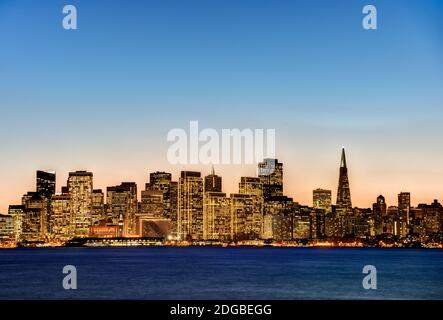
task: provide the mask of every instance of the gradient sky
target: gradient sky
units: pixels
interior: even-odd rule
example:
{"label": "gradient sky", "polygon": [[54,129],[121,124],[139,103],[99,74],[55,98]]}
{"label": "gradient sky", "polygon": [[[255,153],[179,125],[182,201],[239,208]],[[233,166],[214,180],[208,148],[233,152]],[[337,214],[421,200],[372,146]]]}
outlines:
{"label": "gradient sky", "polygon": [[[392,1],[197,0],[117,1],[18,1],[0,0],[0,212],[5,213],[9,204],[20,204],[21,194],[35,189],[35,170],[57,170],[57,189],[64,185],[69,171],[84,169],[94,171],[94,187],[100,188],[126,181],[136,181],[142,189],[150,171],[163,170],[171,171],[176,180],[181,169],[199,169],[208,174],[210,167],[168,165],[166,158],[168,131],[173,128],[188,128],[190,120],[198,120],[201,128],[276,128],[277,158],[284,163],[285,193],[303,204],[312,204],[312,190],[317,187],[330,188],[336,193],[341,145],[346,146],[353,205],[369,207],[379,194],[384,194],[389,205],[396,205],[396,196],[401,191],[411,191],[413,204],[443,198],[443,2],[438,0]],[[255,166],[216,166],[217,173],[223,176],[224,192],[235,192],[241,175],[255,175]],[[378,7],[378,31],[365,31],[361,26],[363,5],[371,3]],[[78,30],[65,31],[62,27],[62,9],[65,4],[75,4],[78,11]]]}

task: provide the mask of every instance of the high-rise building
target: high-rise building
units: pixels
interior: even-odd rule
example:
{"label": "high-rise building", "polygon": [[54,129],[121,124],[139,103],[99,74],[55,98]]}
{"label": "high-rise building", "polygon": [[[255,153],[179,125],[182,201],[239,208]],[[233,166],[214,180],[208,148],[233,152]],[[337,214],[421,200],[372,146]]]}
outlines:
{"label": "high-rise building", "polygon": [[226,241],[231,240],[231,226],[230,203],[230,199],[226,197],[226,194],[221,192],[214,192],[210,191],[204,193],[203,214],[203,240],[213,240]]}
{"label": "high-rise building", "polygon": [[178,220],[177,218],[178,236],[177,234],[179,240],[199,240],[203,239],[203,180],[200,172],[186,171],[182,171],[178,186]]}
{"label": "high-rise building", "polygon": [[56,188],[56,173],[52,171],[40,171],[40,170],[36,172],[36,191],[42,195],[44,195],[47,199],[51,199],[51,195],[55,194]]}
{"label": "high-rise building", "polygon": [[263,194],[265,201],[274,196],[283,196],[283,164],[276,159],[271,159],[267,158],[262,162],[258,164],[258,175],[263,186]]}
{"label": "high-rise building", "polygon": [[405,237],[409,232],[410,216],[411,201],[411,197],[409,192],[401,192],[398,196],[398,200],[399,220],[400,226],[401,232],[400,230],[401,237]]}
{"label": "high-rise building", "polygon": [[293,222],[293,238],[299,240],[308,240],[311,236],[311,215],[312,209],[306,206],[296,206],[294,213]]}
{"label": "high-rise building", "polygon": [[345,235],[349,235],[352,230],[349,230],[349,227],[352,227],[352,209],[351,196],[348,175],[345,151],[344,147],[342,150],[340,166],[339,173],[339,178],[335,211],[336,215],[334,223],[335,225],[334,235],[340,237],[344,237]]}
{"label": "high-rise building", "polygon": [[171,181],[170,190],[170,208],[169,217],[171,221],[171,236],[173,239],[177,239],[178,225],[177,227],[178,211],[178,182],[176,181]]}
{"label": "high-rise building", "polygon": [[71,203],[69,194],[56,194],[52,196],[51,203],[51,216],[50,221],[51,237],[56,240],[60,241],[64,241],[68,240],[74,235],[70,232],[74,231],[71,227],[72,222],[71,217],[71,210],[70,205]]}
{"label": "high-rise building", "polygon": [[25,208],[23,213],[22,226],[22,241],[29,242],[35,242],[44,241],[47,234],[47,204],[48,200],[42,195],[36,192],[29,192],[22,197],[22,203]]}
{"label": "high-rise building", "polygon": [[391,235],[400,236],[400,227],[399,210],[397,206],[388,206],[387,211],[386,217],[382,219],[382,227],[383,233],[387,235]]}
{"label": "high-rise building", "polygon": [[104,194],[102,190],[100,189],[94,189],[92,195],[92,210],[91,221],[91,225],[95,225],[99,224],[99,222],[106,218],[105,214],[104,199]]}
{"label": "high-rise building", "polygon": [[172,212],[171,192],[172,175],[170,173],[157,171],[157,172],[150,173],[150,182],[146,186],[146,191],[150,190],[153,191],[158,191],[162,192],[163,212],[161,218],[171,218]]}
{"label": "high-rise building", "polygon": [[377,202],[373,204],[373,213],[374,221],[375,235],[380,235],[384,233],[383,228],[383,219],[386,219],[387,211],[387,205],[385,201],[385,198],[381,195],[380,194],[377,198]]}
{"label": "high-rise building", "polygon": [[10,215],[6,215],[0,214],[0,243],[4,242],[9,243],[15,242],[14,229],[13,217]]}
{"label": "high-rise building", "polygon": [[422,210],[422,215],[423,217],[422,222],[423,229],[421,234],[428,236],[434,236],[438,234],[442,231],[441,226],[441,217],[443,214],[443,207],[437,200],[433,200],[435,201],[430,205],[424,204],[418,204],[418,208]]}
{"label": "high-rise building", "polygon": [[263,234],[263,239],[272,239],[276,241],[285,241],[293,239],[293,226],[294,204],[293,199],[285,196],[281,196],[279,197],[273,197],[264,203]]}
{"label": "high-rise building", "polygon": [[328,213],[332,211],[332,209],[331,190],[322,189],[318,188],[318,189],[313,190],[313,208],[316,209],[323,209],[324,211]]}
{"label": "high-rise building", "polygon": [[239,184],[239,193],[242,194],[246,194],[255,195],[261,197],[263,197],[263,185],[260,178],[256,177],[241,177],[241,181]]}
{"label": "high-rise building", "polygon": [[13,219],[14,230],[15,240],[16,242],[20,242],[22,237],[22,233],[23,217],[25,209],[25,205],[10,205],[8,209],[8,213]]}
{"label": "high-rise building", "polygon": [[114,225],[122,225],[122,230],[120,230],[122,236],[132,236],[138,234],[136,219],[138,211],[137,186],[135,182],[124,182],[119,185],[107,188],[107,200],[108,218],[111,218]]}
{"label": "high-rise building", "polygon": [[141,198],[140,209],[138,215],[139,216],[147,217],[152,218],[165,218],[164,212],[163,199],[164,193],[159,190],[146,190],[141,192]]}
{"label": "high-rise building", "polygon": [[263,234],[264,217],[263,212],[263,201],[260,201],[258,197],[250,194],[230,194],[231,208],[231,221],[232,229],[231,227],[232,238],[235,240],[257,240],[262,238]]}
{"label": "high-rise building", "polygon": [[343,147],[342,150],[339,175],[337,199],[336,203],[338,208],[348,210],[352,210],[351,196],[348,175],[346,160],[345,151]]}
{"label": "high-rise building", "polygon": [[46,233],[51,233],[50,226],[51,204],[51,198],[54,193],[55,195],[56,185],[56,175],[54,171],[44,171],[38,170],[36,173],[36,192],[42,196],[46,198],[46,210],[45,208],[46,215],[45,219],[46,219],[45,223]]}
{"label": "high-rise building", "polygon": [[[251,208],[245,207],[248,209],[246,212],[244,228],[245,228],[241,233],[249,240],[261,239],[264,235],[264,206],[263,189],[263,185],[260,178],[252,177],[241,177],[241,180],[239,184],[239,194],[248,195],[250,199],[246,200],[246,204],[251,203]],[[279,196],[274,196],[267,199],[269,200],[273,198],[279,198]]]}
{"label": "high-rise building", "polygon": [[70,172],[68,178],[67,185],[70,197],[71,222],[72,234],[77,237],[84,237],[88,236],[91,223],[93,182],[93,176],[92,172],[80,171]]}
{"label": "high-rise building", "polygon": [[325,209],[321,208],[316,208],[318,209],[313,208],[310,215],[310,234],[312,239],[321,239],[325,238],[326,234],[326,215],[327,213]]}
{"label": "high-rise building", "polygon": [[212,169],[211,174],[206,176],[204,182],[204,191],[207,192],[222,192],[222,178],[219,176],[215,174],[215,171],[213,166]]}

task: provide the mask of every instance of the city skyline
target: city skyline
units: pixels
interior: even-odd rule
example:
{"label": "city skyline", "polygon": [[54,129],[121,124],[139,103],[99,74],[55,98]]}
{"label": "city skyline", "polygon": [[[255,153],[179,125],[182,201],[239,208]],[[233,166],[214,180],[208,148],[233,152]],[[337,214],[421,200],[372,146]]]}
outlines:
{"label": "city skyline", "polygon": [[336,201],[333,205],[331,190],[318,188],[312,191],[312,204],[301,203],[284,193],[284,164],[275,158],[265,158],[257,164],[257,175],[241,178],[236,193],[222,192],[223,177],[218,175],[213,166],[209,175],[204,176],[198,171],[181,171],[178,180],[174,181],[171,173],[158,171],[148,173],[149,177],[139,195],[137,183],[128,181],[101,189],[94,188],[94,173],[87,171],[71,171],[65,185],[61,185],[61,193],[56,193],[56,172],[36,171],[35,190],[24,193],[19,204],[9,204],[7,215],[0,215],[0,238],[3,247],[48,245],[52,246],[85,244],[90,245],[114,245],[136,243],[140,245],[161,244],[165,245],[214,244],[228,244],[241,245],[246,243],[260,245],[273,242],[278,245],[328,244],[359,246],[442,246],[443,207],[437,198],[431,204],[421,203],[416,207],[411,204],[411,193],[401,191],[397,196],[397,206],[388,206],[380,194],[370,208],[352,207],[348,170],[345,149],[341,150]]}
{"label": "city skyline", "polygon": [[204,176],[198,171],[181,171],[178,180],[174,181],[171,173],[158,171],[150,172],[144,190],[135,183],[128,181],[101,189],[94,188],[94,173],[87,171],[70,171],[66,184],[61,186],[61,193],[56,192],[56,172],[36,171],[35,190],[26,192],[19,203],[9,205],[7,215],[0,215],[0,236],[3,247],[14,246],[35,246],[44,243],[53,246],[87,243],[94,245],[118,244],[121,238],[128,243],[135,241],[139,244],[187,245],[191,243],[220,244],[268,243],[300,245],[308,243],[315,244],[327,241],[328,245],[342,241],[352,246],[384,246],[388,245],[403,246],[441,246],[443,222],[443,207],[436,198],[431,204],[423,203],[416,207],[411,204],[411,193],[401,191],[397,196],[397,206],[388,206],[383,195],[379,195],[371,208],[352,207],[348,170],[345,148],[341,148],[336,201],[333,205],[332,190],[317,188],[312,191],[312,204],[303,204],[284,193],[284,164],[275,158],[265,158],[257,164],[257,176],[242,176],[235,193],[223,193],[223,177],[218,175],[212,165],[210,174]]}
{"label": "city skyline", "polygon": [[[135,191],[134,196],[137,198],[143,198],[143,188],[136,188],[144,185],[147,191],[151,181],[156,174],[167,175],[169,180],[177,182],[184,172],[195,173],[201,177],[204,188],[203,192],[214,192],[223,193],[227,195],[238,193],[239,187],[243,182],[244,179],[260,179],[262,174],[267,184],[271,183],[268,179],[282,169],[282,163],[278,162],[280,167],[272,168],[272,163],[275,159],[264,158],[262,162],[257,163],[258,167],[256,174],[250,175],[240,175],[240,179],[236,182],[236,189],[225,191],[223,175],[216,171],[214,164],[210,165],[210,171],[206,174],[200,170],[190,170],[182,167],[177,177],[170,172],[158,170],[149,171],[143,183],[139,184],[134,180],[128,179],[119,181],[120,185],[114,184],[103,186],[96,186],[93,182],[96,178],[93,171],[84,169],[72,170],[66,173],[68,183],[57,183],[60,178],[54,170],[36,170],[36,175],[34,180],[32,180],[35,185],[34,191],[26,191],[29,193],[39,193],[44,195],[49,198],[53,195],[62,195],[68,192],[71,176],[77,174],[91,176],[91,191],[107,191],[122,187],[126,185],[135,185]],[[374,202],[367,206],[352,205],[350,191],[352,185],[349,181],[345,147],[341,146],[340,161],[338,176],[338,182],[335,188],[324,188],[322,185],[311,189],[311,200],[304,203],[299,201],[290,195],[283,188],[285,178],[282,173],[277,179],[282,184],[277,187],[275,194],[263,195],[265,199],[274,196],[288,196],[301,205],[313,206],[316,207],[315,192],[325,192],[329,193],[330,203],[338,207],[348,210],[354,208],[370,208]],[[401,190],[395,196],[398,201],[393,204],[401,202],[397,197],[404,193],[411,194],[411,192],[405,190]],[[389,204],[386,200],[386,194],[380,193],[376,199],[383,198],[383,202]],[[408,202],[411,207],[415,205],[423,204],[427,202],[413,203],[409,195]],[[8,207],[16,205],[19,201],[14,204],[8,204]],[[431,200],[438,200],[436,197]],[[335,193],[335,198],[331,195]],[[193,167],[200,166],[195,164]],[[264,173],[260,173],[262,169]]]}
{"label": "city skyline", "polygon": [[[258,175],[256,165],[223,165],[170,165],[169,167],[175,168],[179,166],[181,168],[173,170],[154,169],[146,171],[143,178],[110,180],[113,182],[106,184],[99,184],[95,182],[101,180],[96,171],[83,168],[70,170],[58,175],[56,170],[36,169],[34,172],[50,173],[55,175],[56,181],[55,194],[62,194],[62,188],[69,175],[69,172],[84,171],[94,173],[94,189],[99,189],[106,190],[106,188],[124,182],[133,182],[142,187],[149,179],[149,174],[153,172],[171,172],[172,180],[177,181],[182,171],[192,171],[201,172],[204,177],[211,176],[215,169],[218,176],[223,177],[222,192],[229,194],[238,192],[238,184],[242,177],[254,177]],[[417,198],[415,193],[410,191],[410,189],[400,189],[392,194],[384,192],[374,193],[372,198],[370,198],[366,204],[361,205],[362,201],[358,201],[351,207],[370,208],[377,197],[381,195],[385,197],[388,204],[394,206],[397,202],[397,194],[403,192],[409,192],[414,195],[411,200],[411,205],[417,205],[423,203],[429,203],[436,199],[441,199],[437,196],[443,192],[435,192],[435,196],[429,195],[426,197]],[[286,166],[285,175],[282,180],[285,186],[285,194],[292,198],[302,205],[312,205],[312,191],[316,189],[321,189],[332,190],[332,199],[333,203],[337,202],[338,183],[335,180],[335,184],[329,185],[324,184],[314,185],[307,190],[303,190],[302,194],[310,194],[306,197],[300,198],[295,195],[288,192],[288,185],[286,175],[288,166]],[[239,179],[231,181],[227,180],[223,172],[223,167],[235,167],[240,168],[249,167],[244,171],[252,174],[246,174],[238,173],[233,176]],[[10,203],[20,203],[21,195],[20,193],[14,197],[18,200],[7,203],[4,201],[0,202],[0,214],[7,214]],[[340,167],[336,174],[339,178],[344,160],[344,165],[348,170],[344,153],[346,149],[343,145],[340,152]],[[353,182],[352,172],[349,184],[349,189],[358,190]],[[35,181],[33,179],[29,179],[30,188],[22,190],[33,190]],[[139,188],[137,197],[140,197],[143,189]],[[359,199],[358,194],[354,195],[354,191],[352,197]],[[198,169],[203,167],[208,170]],[[3,212],[1,208],[4,208]]]}
{"label": "city skyline", "polygon": [[[64,30],[62,26],[64,1],[2,1],[0,5],[0,71],[0,106],[2,113],[0,120],[0,212],[6,213],[8,203],[18,202],[17,195],[31,188],[33,172],[40,169],[58,171],[58,186],[67,178],[67,171],[87,169],[96,173],[95,184],[102,188],[127,180],[143,185],[147,172],[158,170],[171,172],[176,180],[182,168],[166,164],[167,134],[172,128],[187,128],[190,120],[198,120],[203,128],[273,128],[276,133],[276,155],[288,165],[285,174],[286,193],[303,203],[310,203],[312,189],[319,187],[335,190],[337,149],[345,144],[352,167],[349,171],[353,204],[368,207],[378,194],[384,194],[388,203],[395,203],[399,190],[410,190],[414,204],[443,198],[441,186],[443,154],[439,147],[443,138],[441,122],[443,115],[443,45],[441,34],[443,27],[443,5],[441,1],[373,2],[379,12],[378,29],[370,31],[362,29],[362,11],[365,1],[279,1],[278,6],[266,1],[252,4],[248,1],[142,1],[114,1],[105,5],[99,2],[75,0],[78,11],[78,30]],[[225,179],[225,192],[234,190],[241,175],[254,175],[257,169],[252,166],[217,166],[217,170]],[[188,166],[189,170],[211,171],[209,166]]]}

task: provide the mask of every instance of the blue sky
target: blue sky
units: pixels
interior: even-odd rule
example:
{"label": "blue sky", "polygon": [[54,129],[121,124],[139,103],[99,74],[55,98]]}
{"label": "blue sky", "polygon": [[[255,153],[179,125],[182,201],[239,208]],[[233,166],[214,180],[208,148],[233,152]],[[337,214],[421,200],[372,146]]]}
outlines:
{"label": "blue sky", "polygon": [[[413,201],[428,201],[443,196],[441,188],[443,152],[441,144],[443,136],[443,1],[277,1],[252,0],[100,1],[16,1],[0,0],[0,158],[0,212],[4,212],[10,202],[18,203],[20,195],[33,188],[35,169],[52,169],[58,171],[59,185],[63,184],[68,170],[89,169],[96,174],[96,185],[101,188],[125,180],[134,180],[142,186],[149,171],[163,169],[176,173],[181,169],[166,165],[166,133],[174,127],[187,128],[190,120],[198,120],[201,127],[224,128],[276,128],[278,158],[285,163],[286,193],[303,203],[310,203],[312,189],[321,186],[335,190],[341,145],[347,146],[354,201],[356,205],[369,206],[381,192],[394,204],[396,194],[405,189],[413,193]],[[227,192],[234,192],[240,176],[254,173],[251,168],[220,168]],[[378,30],[366,31],[361,26],[363,5],[375,4],[378,11]],[[78,11],[78,31],[62,29],[62,9],[65,4],[74,4]]]}

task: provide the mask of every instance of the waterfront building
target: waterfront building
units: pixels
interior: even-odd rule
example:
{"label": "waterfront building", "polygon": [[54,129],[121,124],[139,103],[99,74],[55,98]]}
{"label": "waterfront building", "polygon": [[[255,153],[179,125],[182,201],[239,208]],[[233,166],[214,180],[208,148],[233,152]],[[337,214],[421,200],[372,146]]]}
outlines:
{"label": "waterfront building", "polygon": [[382,195],[378,195],[376,203],[373,203],[373,208],[372,206],[374,222],[375,234],[376,236],[383,234],[383,225],[382,220],[386,217],[387,211],[387,205],[385,201],[385,199]]}
{"label": "waterfront building", "polygon": [[311,213],[312,209],[307,206],[296,206],[295,208],[293,222],[293,238],[299,240],[306,240],[311,238],[311,225],[310,227]]}
{"label": "waterfront building", "polygon": [[258,164],[258,176],[263,186],[263,196],[265,201],[274,196],[283,196],[283,164],[276,159],[271,159],[267,158]]}
{"label": "waterfront building", "polygon": [[230,199],[226,197],[226,193],[209,191],[204,193],[203,212],[203,240],[210,240],[227,241],[231,240],[231,222],[230,203]]}
{"label": "waterfront building", "polygon": [[327,212],[325,209],[321,208],[314,208],[311,210],[310,219],[310,237],[313,239],[322,239],[326,237],[326,216]]}
{"label": "waterfront building", "polygon": [[10,214],[6,215],[0,214],[0,243],[11,242],[15,242],[14,227],[13,217]]}
{"label": "waterfront building", "polygon": [[123,236],[133,236],[137,235],[137,227],[136,218],[138,210],[137,186],[135,182],[124,182],[119,185],[107,188],[107,216],[112,219],[113,224],[122,226],[122,230],[120,230]]}
{"label": "waterfront building", "polygon": [[72,234],[77,237],[87,237],[89,232],[89,227],[91,224],[92,203],[93,181],[93,175],[91,172],[83,171],[77,171],[73,172],[70,172],[67,183],[68,192],[70,196],[71,224]]}
{"label": "waterfront building", "polygon": [[164,211],[164,205],[163,198],[164,194],[163,191],[157,190],[146,190],[141,192],[141,198],[140,207],[139,211],[138,216],[142,216],[152,218],[165,218]]}
{"label": "waterfront building", "polygon": [[442,231],[441,226],[441,217],[443,214],[443,208],[441,204],[436,200],[430,205],[424,204],[419,204],[418,207],[422,212],[422,227],[423,225],[422,235],[431,236],[436,235]]}
{"label": "waterfront building", "polygon": [[172,211],[174,207],[173,203],[173,198],[171,194],[172,192],[172,177],[171,173],[157,171],[150,174],[149,183],[146,184],[146,191],[158,191],[162,193],[163,212],[161,217],[171,219],[173,214]]}
{"label": "waterfront building", "polygon": [[69,194],[56,194],[51,197],[51,213],[50,220],[51,238],[60,241],[67,241],[73,236],[72,232],[73,230],[71,226],[73,222],[71,214],[71,198]]}
{"label": "waterfront building", "polygon": [[200,172],[186,171],[182,171],[179,181],[178,188],[178,214],[177,225],[178,229],[177,235],[179,240],[203,240],[203,180]]}
{"label": "waterfront building", "polygon": [[36,192],[29,192],[22,197],[22,203],[25,209],[24,208],[22,223],[22,241],[33,242],[44,241],[47,234],[47,199],[42,195]]}
{"label": "waterfront building", "polygon": [[94,238],[116,238],[121,236],[120,232],[119,227],[118,225],[112,225],[108,226],[104,225],[93,225],[95,226],[90,226],[89,231],[89,237]]}
{"label": "waterfront building", "polygon": [[341,160],[340,162],[339,177],[337,197],[336,205],[337,203],[337,208],[344,209],[348,214],[352,208],[351,196],[349,182],[347,166],[346,159],[345,150],[346,149],[342,148]]}
{"label": "waterfront building", "polygon": [[167,218],[148,218],[144,217],[140,219],[140,226],[139,233],[141,237],[148,238],[161,238],[165,240],[169,240],[171,235],[171,220]]}
{"label": "waterfront building", "polygon": [[104,194],[102,190],[100,189],[94,189],[92,195],[92,206],[91,221],[91,225],[95,225],[99,224],[99,222],[106,218],[105,209],[104,198]]}
{"label": "waterfront building", "polygon": [[264,221],[268,221],[268,218],[271,222],[270,231],[266,225],[266,231],[264,228],[263,235],[263,239],[272,239],[275,241],[287,241],[293,239],[293,226],[294,204],[293,199],[285,196],[276,196],[268,199],[264,204]]}
{"label": "waterfront building", "polygon": [[8,209],[8,213],[13,219],[13,223],[15,240],[16,242],[20,242],[22,237],[22,232],[23,218],[25,207],[24,205],[10,205]]}
{"label": "waterfront building", "polygon": [[398,208],[399,218],[398,216],[400,231],[400,236],[405,238],[408,233],[409,233],[410,215],[411,201],[411,197],[409,192],[402,192],[398,194]]}

